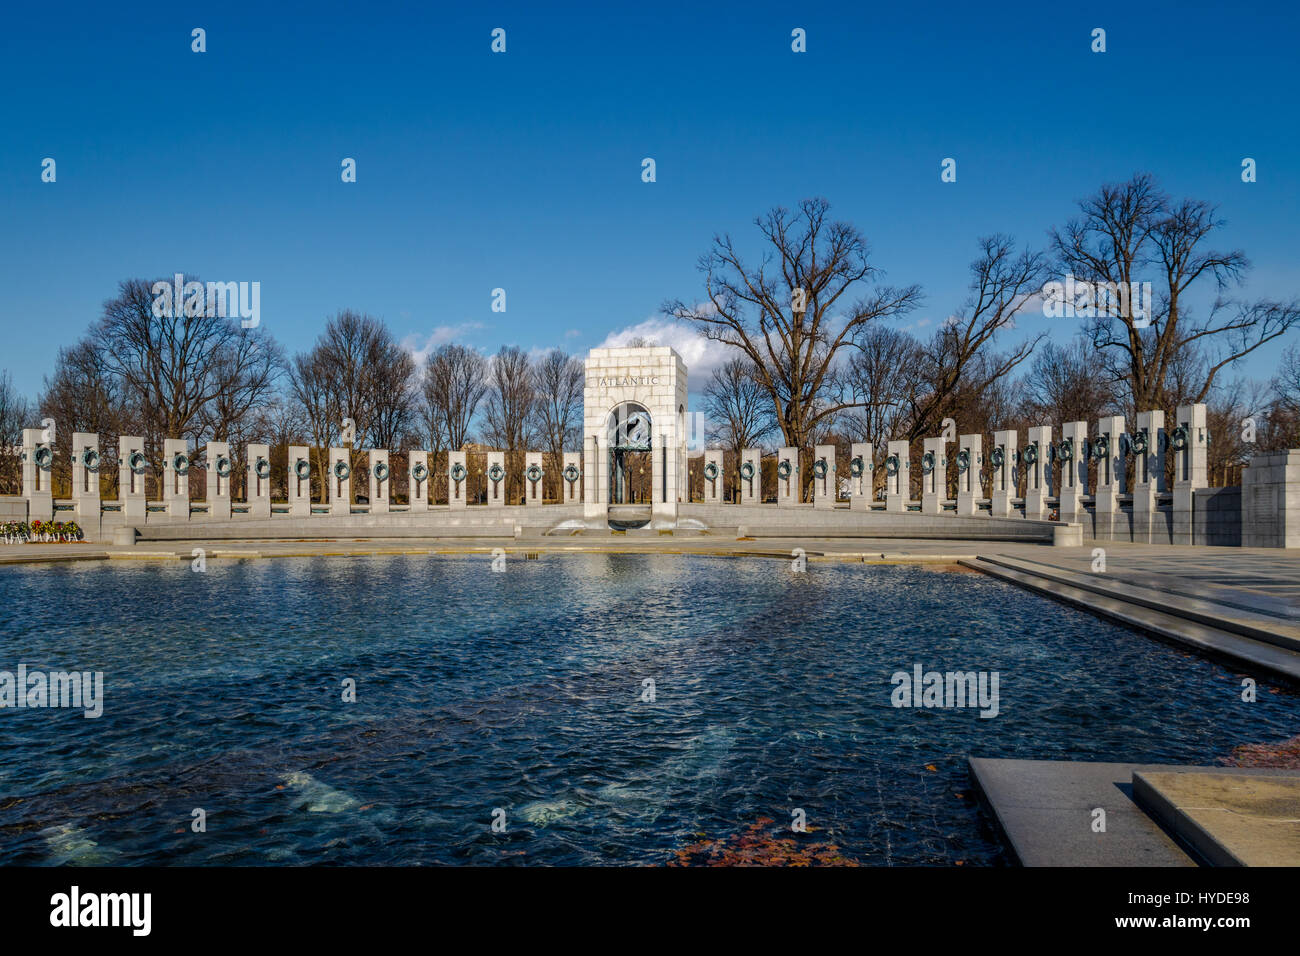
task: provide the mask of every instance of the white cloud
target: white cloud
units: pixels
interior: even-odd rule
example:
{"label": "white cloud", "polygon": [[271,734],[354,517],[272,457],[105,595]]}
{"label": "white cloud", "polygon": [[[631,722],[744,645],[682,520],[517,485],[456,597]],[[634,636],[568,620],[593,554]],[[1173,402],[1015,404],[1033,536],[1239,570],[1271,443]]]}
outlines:
{"label": "white cloud", "polygon": [[623,346],[638,338],[647,340],[656,345],[671,347],[680,355],[686,365],[692,390],[700,389],[714,370],[739,353],[733,347],[704,338],[691,324],[661,317],[650,317],[639,323],[609,334],[597,347],[603,348]]}
{"label": "white cloud", "polygon": [[426,338],[414,333],[405,337],[401,343],[403,348],[410,352],[418,367],[422,367],[429,355],[439,347],[462,338],[468,333],[483,328],[481,323],[469,322],[456,325],[447,325],[437,326]]}
{"label": "white cloud", "polygon": [[570,329],[565,332],[564,337],[567,339],[580,337],[582,333],[577,329]]}

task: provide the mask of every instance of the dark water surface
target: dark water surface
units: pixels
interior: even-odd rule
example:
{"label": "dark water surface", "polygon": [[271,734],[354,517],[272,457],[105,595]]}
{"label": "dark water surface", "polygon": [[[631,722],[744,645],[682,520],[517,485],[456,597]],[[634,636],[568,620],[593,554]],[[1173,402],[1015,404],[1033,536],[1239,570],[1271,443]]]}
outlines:
{"label": "dark water surface", "polygon": [[[510,561],[505,573],[491,573],[489,559],[416,556],[210,561],[204,574],[182,565],[101,563],[18,567],[0,571],[0,667],[104,671],[104,715],[95,721],[70,710],[0,710],[0,863],[343,864],[651,864],[709,840],[729,845],[758,827],[780,846],[830,841],[846,859],[873,864],[985,864],[1005,861],[970,789],[966,756],[1211,763],[1238,744],[1281,740],[1300,732],[1300,698],[1261,684],[1258,703],[1240,701],[1240,674],[983,576],[905,567],[813,564],[797,575],[784,560],[581,554]],[[998,671],[1000,714],[983,720],[975,709],[902,709],[891,706],[892,673],[929,669]],[[788,827],[793,808],[803,809],[813,833],[793,838]],[[207,833],[189,828],[195,807],[207,812]],[[344,680],[356,681],[357,702],[342,702]],[[506,833],[490,828],[495,808],[505,810]],[[655,683],[655,702],[641,700],[647,677]]]}

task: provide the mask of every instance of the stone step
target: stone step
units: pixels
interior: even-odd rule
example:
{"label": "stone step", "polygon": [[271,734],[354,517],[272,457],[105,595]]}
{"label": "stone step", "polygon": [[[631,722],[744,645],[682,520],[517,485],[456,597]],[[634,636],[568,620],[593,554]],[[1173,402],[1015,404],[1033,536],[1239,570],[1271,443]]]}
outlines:
{"label": "stone step", "polygon": [[980,558],[998,565],[1149,608],[1290,650],[1300,652],[1300,628],[1286,624],[1275,618],[1249,612],[1238,607],[1200,598],[1188,597],[1180,592],[1134,583],[1125,571],[1125,580],[1103,573],[1085,573],[1048,564],[1044,562],[997,555]]}
{"label": "stone step", "polygon": [[1159,610],[1130,601],[1121,596],[1081,587],[1031,570],[1016,569],[982,557],[975,560],[961,560],[960,564],[1136,629],[1239,665],[1244,663],[1272,677],[1300,685],[1300,652],[1262,641],[1219,627],[1211,626],[1165,610]]}
{"label": "stone step", "polygon": [[1214,866],[1300,866],[1300,771],[1248,772],[1146,770],[1133,772],[1133,800],[1200,858]]}

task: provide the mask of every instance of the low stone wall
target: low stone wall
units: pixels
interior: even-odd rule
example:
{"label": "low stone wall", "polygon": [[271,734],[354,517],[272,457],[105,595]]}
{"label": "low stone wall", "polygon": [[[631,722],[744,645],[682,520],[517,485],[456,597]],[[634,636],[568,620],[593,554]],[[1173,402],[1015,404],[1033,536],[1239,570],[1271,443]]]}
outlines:
{"label": "low stone wall", "polygon": [[1255,457],[1242,474],[1242,544],[1247,547],[1300,548],[1300,449]]}
{"label": "low stone wall", "polygon": [[[540,508],[513,507],[501,508],[474,507],[452,510],[444,506],[418,513],[353,514],[349,516],[320,514],[308,517],[274,514],[269,518],[235,518],[224,520],[195,517],[188,521],[164,515],[150,515],[146,523],[132,522],[138,541],[300,539],[436,537],[514,537],[517,529],[522,532],[541,533],[567,520],[582,520],[581,505],[550,505]],[[128,525],[120,516],[105,515],[104,537],[111,540],[115,531]]]}
{"label": "low stone wall", "polygon": [[1193,515],[1193,545],[1240,546],[1242,542],[1242,499],[1240,486],[1198,490],[1194,492]]}
{"label": "low stone wall", "polygon": [[845,508],[815,509],[812,504],[792,506],[719,504],[715,505],[693,503],[679,505],[679,519],[694,519],[711,528],[733,528],[766,536],[863,537],[967,540],[996,540],[1050,542],[1058,539],[1058,529],[1071,529],[1070,525],[1060,522],[994,517],[984,514],[971,516],[929,515],[912,512],[852,511]]}
{"label": "low stone wall", "polygon": [[[1198,489],[1192,493],[1191,544],[1198,546],[1238,546],[1243,545],[1242,488],[1234,487]],[[1171,506],[1164,505],[1151,514],[1151,527],[1147,535],[1135,535],[1133,511],[1127,505],[1114,515],[1113,530],[1110,534],[1098,533],[1096,517],[1092,505],[1088,504],[1081,520],[1084,539],[1097,542],[1114,541],[1174,545],[1174,516]]]}

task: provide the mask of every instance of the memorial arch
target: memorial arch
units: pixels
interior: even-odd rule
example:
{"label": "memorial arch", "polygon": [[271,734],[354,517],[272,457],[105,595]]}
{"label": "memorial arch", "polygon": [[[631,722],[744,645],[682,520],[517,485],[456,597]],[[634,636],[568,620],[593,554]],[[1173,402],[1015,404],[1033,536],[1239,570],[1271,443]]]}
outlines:
{"label": "memorial arch", "polygon": [[587,357],[584,396],[584,517],[589,520],[607,520],[615,527],[635,527],[651,523],[670,525],[676,521],[685,486],[686,458],[685,412],[687,401],[687,370],[680,356],[668,346],[594,348]]}

